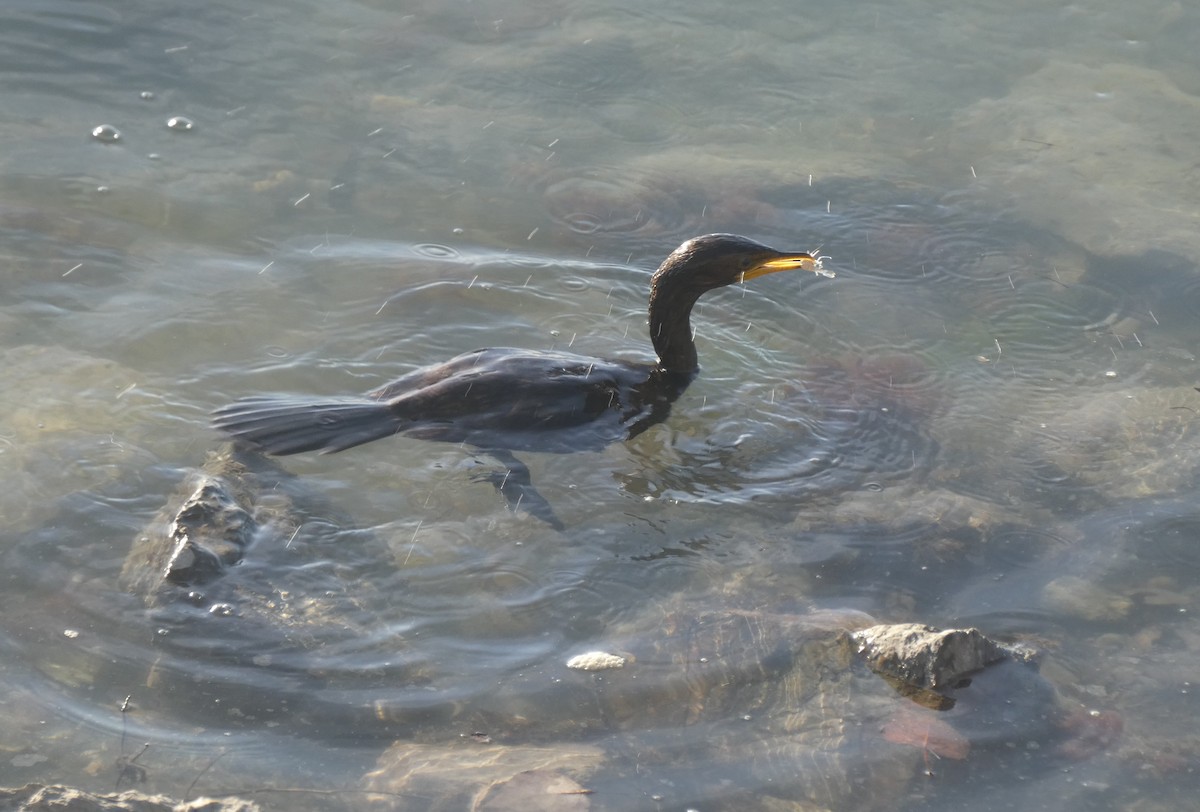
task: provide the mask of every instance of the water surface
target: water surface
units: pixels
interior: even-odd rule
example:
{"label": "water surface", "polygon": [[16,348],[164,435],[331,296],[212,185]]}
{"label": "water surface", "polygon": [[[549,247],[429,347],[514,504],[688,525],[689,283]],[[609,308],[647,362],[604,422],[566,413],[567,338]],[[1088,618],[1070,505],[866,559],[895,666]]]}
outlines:
{"label": "water surface", "polygon": [[[1195,650],[1196,322],[1200,309],[1194,166],[1200,91],[1186,34],[1199,21],[1183,6],[1004,5],[658,4],[653,11],[566,0],[490,0],[463,4],[276,3],[168,9],[142,3],[18,3],[0,35],[6,151],[0,161],[0,548],[4,561],[0,785],[60,781],[107,791],[145,741],[146,788],[174,795],[293,788],[346,791],[343,796],[259,792],[264,808],[359,808],[364,775],[393,741],[439,746],[482,732],[503,744],[595,748],[590,803],[597,809],[739,808],[771,796],[767,780],[737,762],[643,775],[620,729],[570,733],[579,676],[563,664],[581,650],[639,645],[665,606],[857,610],[884,620],[970,626],[1047,649],[1044,671],[1067,705],[1106,724],[1027,734],[1018,751],[1053,750],[1053,759],[982,757],[898,785],[899,809],[960,809],[969,786],[972,808],[1128,809],[1146,797],[1167,808],[1192,791]],[[220,590],[186,606],[151,608],[116,585],[130,543],[222,439],[208,427],[209,411],[242,395],[285,392],[337,395],[368,390],[418,366],[482,346],[513,346],[650,360],[644,312],[649,273],[684,238],[712,231],[739,232],[781,247],[829,253],[836,279],[777,275],[705,296],[694,317],[703,372],[661,426],[604,451],[523,458],[566,531],[511,511],[481,478],[497,463],[469,449],[403,439],[283,462],[308,496],[305,535],[265,540],[230,582],[232,616],[211,611]],[[700,733],[666,726],[637,734],[665,752]],[[270,613],[237,612],[237,588],[274,594]],[[119,140],[92,137],[99,125],[115,126]],[[188,132],[165,125],[175,115],[195,122]],[[557,720],[524,730],[514,719]]]}

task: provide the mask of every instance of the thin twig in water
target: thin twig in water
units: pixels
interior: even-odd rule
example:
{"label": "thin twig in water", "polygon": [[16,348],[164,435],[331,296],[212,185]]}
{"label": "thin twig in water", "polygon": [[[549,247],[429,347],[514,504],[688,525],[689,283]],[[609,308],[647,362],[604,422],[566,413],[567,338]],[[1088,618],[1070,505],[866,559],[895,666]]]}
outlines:
{"label": "thin twig in water", "polygon": [[147,770],[135,762],[150,748],[150,743],[146,742],[138,753],[131,757],[125,756],[125,748],[127,736],[127,718],[126,714],[130,711],[132,694],[125,697],[120,706],[120,710],[122,714],[122,728],[120,742],[120,753],[115,763],[118,769],[118,775],[114,787],[114,792],[118,791],[123,780],[129,777],[130,783],[140,783],[145,781],[147,777]]}
{"label": "thin twig in water", "polygon": [[222,751],[207,764],[204,769],[200,771],[189,785],[183,796],[183,802],[185,805],[188,801],[194,788],[200,779],[204,775],[225,755],[227,751]]}

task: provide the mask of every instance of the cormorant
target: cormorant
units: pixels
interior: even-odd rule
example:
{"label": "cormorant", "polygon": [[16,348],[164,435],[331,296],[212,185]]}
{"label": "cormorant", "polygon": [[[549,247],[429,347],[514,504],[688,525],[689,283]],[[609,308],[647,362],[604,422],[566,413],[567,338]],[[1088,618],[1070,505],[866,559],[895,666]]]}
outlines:
{"label": "cormorant", "polygon": [[554,526],[562,526],[529,483],[528,470],[510,453],[514,451],[570,452],[598,448],[636,435],[666,418],[672,405],[699,372],[690,316],[694,303],[707,291],[774,272],[802,269],[833,277],[822,266],[822,257],[806,252],[781,252],[744,237],[728,234],[711,234],[690,239],[670,254],[650,279],[649,329],[658,362],[652,364],[559,352],[503,348],[480,349],[408,373],[386,385],[359,396],[329,399],[305,397],[250,397],[216,410],[214,425],[270,455],[288,455],[307,451],[336,452],[395,434],[470,445],[501,460],[509,469],[504,475],[487,475],[511,504],[521,503]]}

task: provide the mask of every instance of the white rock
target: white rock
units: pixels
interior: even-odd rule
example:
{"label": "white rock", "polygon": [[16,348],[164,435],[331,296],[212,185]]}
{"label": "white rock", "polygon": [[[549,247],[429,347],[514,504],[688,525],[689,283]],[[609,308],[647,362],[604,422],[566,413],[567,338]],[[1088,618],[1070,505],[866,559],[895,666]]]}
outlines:
{"label": "white rock", "polygon": [[620,656],[600,651],[591,651],[571,657],[566,664],[568,668],[587,671],[595,671],[624,667],[625,659]]}

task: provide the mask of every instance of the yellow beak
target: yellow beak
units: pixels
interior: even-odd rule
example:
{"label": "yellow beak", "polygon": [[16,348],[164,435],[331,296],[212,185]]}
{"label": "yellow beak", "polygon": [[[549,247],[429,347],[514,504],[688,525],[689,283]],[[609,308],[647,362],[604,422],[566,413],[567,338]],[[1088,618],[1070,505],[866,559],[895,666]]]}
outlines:
{"label": "yellow beak", "polygon": [[804,252],[793,254],[781,255],[766,260],[742,273],[742,281],[747,281],[767,274],[798,269],[807,270],[828,277],[834,277],[835,273],[822,267],[825,257]]}

